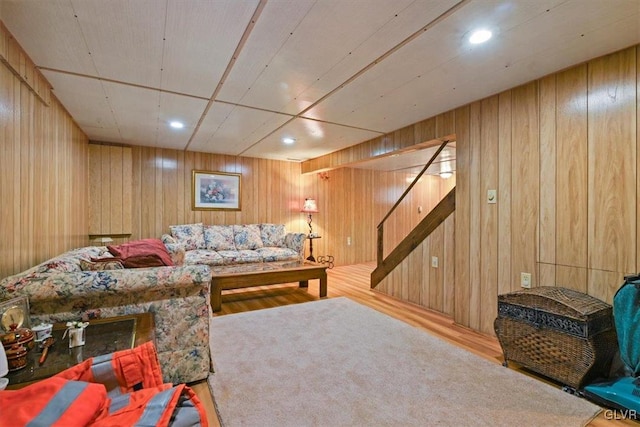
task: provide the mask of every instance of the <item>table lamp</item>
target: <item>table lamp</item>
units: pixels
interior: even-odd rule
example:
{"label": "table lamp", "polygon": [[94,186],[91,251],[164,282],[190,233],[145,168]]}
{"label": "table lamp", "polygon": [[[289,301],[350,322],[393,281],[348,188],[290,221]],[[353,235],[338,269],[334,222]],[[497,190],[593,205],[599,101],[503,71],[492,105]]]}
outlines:
{"label": "table lamp", "polygon": [[309,228],[309,235],[311,236],[313,235],[312,226],[312,213],[317,213],[318,211],[316,200],[312,198],[306,198],[302,208],[301,212],[309,214],[307,221]]}
{"label": "table lamp", "polygon": [[6,378],[3,377],[8,374],[8,362],[5,351],[4,346],[0,345],[0,390],[4,390],[7,386],[10,381]]}

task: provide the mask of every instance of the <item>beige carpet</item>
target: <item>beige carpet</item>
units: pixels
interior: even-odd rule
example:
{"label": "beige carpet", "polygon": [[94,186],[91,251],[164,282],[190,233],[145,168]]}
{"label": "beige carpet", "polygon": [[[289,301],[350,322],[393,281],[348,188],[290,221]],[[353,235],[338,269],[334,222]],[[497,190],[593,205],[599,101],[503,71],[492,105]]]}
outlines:
{"label": "beige carpet", "polygon": [[214,317],[211,321],[211,345],[216,373],[211,375],[209,382],[223,426],[530,426],[582,426],[599,412],[597,406],[539,381],[483,359],[409,325],[345,298],[336,298],[257,311]]}

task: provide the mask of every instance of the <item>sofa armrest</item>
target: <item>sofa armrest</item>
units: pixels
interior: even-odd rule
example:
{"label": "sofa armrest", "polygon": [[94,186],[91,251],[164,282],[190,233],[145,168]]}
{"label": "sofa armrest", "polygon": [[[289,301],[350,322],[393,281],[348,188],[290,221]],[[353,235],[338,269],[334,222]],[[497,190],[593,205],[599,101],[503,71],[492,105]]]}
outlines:
{"label": "sofa armrest", "polygon": [[294,250],[299,256],[301,260],[304,258],[304,243],[307,237],[305,233],[290,232],[285,235],[285,247]]}
{"label": "sofa armrest", "polygon": [[180,266],[98,271],[42,273],[28,276],[12,289],[12,295],[28,295],[30,302],[31,321],[52,323],[89,318],[103,318],[148,312],[153,314],[155,326],[155,342],[165,382],[179,383],[196,381],[207,378],[211,365],[209,346],[210,286],[211,276],[209,267],[204,265]]}
{"label": "sofa armrest", "polygon": [[151,301],[169,298],[188,293],[208,293],[211,277],[209,267],[201,265],[187,265],[181,266],[97,271],[42,273],[32,275],[15,289],[15,293],[29,297],[31,312],[35,314],[70,311],[80,311],[84,308],[91,309],[99,307],[104,303],[119,304],[129,301]]}
{"label": "sofa armrest", "polygon": [[163,234],[160,240],[165,244],[177,244],[178,242],[175,238],[168,234]]}
{"label": "sofa armrest", "polygon": [[185,246],[181,244],[177,243],[164,243],[164,247],[165,246],[170,256],[172,261],[175,266],[179,266],[183,265],[186,253]]}

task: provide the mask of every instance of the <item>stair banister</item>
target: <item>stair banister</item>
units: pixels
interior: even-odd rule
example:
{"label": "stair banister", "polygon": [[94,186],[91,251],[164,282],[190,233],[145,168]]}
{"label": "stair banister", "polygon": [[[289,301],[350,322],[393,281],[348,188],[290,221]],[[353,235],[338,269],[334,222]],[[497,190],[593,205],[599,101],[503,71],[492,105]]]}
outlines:
{"label": "stair banister", "polygon": [[410,184],[397,201],[380,222],[377,227],[378,232],[377,235],[377,265],[380,266],[384,258],[384,223],[400,204],[435,160],[450,141],[451,140],[444,140],[443,142],[420,172]]}

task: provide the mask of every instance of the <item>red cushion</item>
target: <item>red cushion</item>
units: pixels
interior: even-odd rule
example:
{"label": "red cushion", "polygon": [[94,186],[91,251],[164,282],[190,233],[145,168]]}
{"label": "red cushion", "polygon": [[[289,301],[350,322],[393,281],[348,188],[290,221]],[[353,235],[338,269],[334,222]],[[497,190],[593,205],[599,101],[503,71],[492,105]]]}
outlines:
{"label": "red cushion", "polygon": [[174,265],[168,252],[161,240],[149,238],[151,239],[145,239],[133,241],[119,245],[111,246],[107,246],[110,253],[122,260],[125,267],[132,266],[147,267],[164,265],[169,266]]}
{"label": "red cushion", "polygon": [[161,267],[166,265],[158,255],[154,254],[147,255],[137,255],[129,257],[123,260],[123,264],[125,268],[134,268],[157,267]]}

